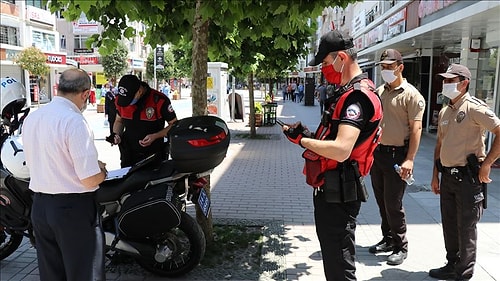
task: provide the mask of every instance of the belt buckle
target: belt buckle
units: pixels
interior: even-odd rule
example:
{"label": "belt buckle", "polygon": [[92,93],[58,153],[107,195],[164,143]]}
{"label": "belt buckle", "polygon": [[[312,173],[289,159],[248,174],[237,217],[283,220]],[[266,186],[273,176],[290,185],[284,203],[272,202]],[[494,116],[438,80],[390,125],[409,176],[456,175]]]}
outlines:
{"label": "belt buckle", "polygon": [[453,175],[460,173],[458,172],[460,171],[456,168],[452,168],[450,171],[450,174]]}

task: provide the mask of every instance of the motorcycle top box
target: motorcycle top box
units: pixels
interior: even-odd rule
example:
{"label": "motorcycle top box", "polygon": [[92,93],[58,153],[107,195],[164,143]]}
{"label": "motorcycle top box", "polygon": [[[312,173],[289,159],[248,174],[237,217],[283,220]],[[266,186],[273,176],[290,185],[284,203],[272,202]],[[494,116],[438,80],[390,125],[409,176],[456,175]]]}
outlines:
{"label": "motorcycle top box", "polygon": [[214,168],[220,164],[226,155],[230,140],[230,132],[225,122],[217,116],[196,116],[194,117],[188,117],[177,121],[169,131],[170,151],[171,158],[174,160],[174,166],[178,172],[203,172]]}

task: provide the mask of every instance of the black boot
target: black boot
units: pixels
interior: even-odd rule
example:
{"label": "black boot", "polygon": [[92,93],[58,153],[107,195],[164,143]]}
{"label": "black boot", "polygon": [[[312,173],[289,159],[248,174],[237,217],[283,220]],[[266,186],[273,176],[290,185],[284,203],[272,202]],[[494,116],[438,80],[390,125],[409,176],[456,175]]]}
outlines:
{"label": "black boot", "polygon": [[435,269],[431,269],[429,272],[429,276],[442,280],[452,279],[456,278],[455,267],[455,265],[449,262],[444,266],[440,268]]}

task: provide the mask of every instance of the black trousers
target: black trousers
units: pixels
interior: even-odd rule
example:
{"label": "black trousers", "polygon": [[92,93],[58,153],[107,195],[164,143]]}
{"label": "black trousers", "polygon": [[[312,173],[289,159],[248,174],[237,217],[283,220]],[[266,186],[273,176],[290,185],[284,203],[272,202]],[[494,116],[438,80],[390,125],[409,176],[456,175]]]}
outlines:
{"label": "black trousers", "polygon": [[99,215],[93,193],[75,194],[61,194],[55,195],[35,193],[33,203],[31,216],[35,235],[40,280],[45,281],[98,281],[105,280],[104,253],[104,236]]}
{"label": "black trousers", "polygon": [[483,212],[483,208],[482,201],[484,198],[481,185],[471,184],[467,178],[460,179],[455,176],[448,173],[443,173],[441,178],[440,187],[440,199],[441,215],[445,246],[447,254],[446,257],[449,263],[454,264],[457,275],[469,279],[473,276],[476,259],[477,241],[477,224],[481,217]]}
{"label": "black trousers", "polygon": [[355,262],[355,240],[356,218],[359,213],[361,202],[357,201],[346,203],[327,203],[322,192],[318,192],[317,195],[313,195],[315,223],[316,225],[316,231],[320,244],[324,270],[326,280],[331,281],[350,280],[348,281],[356,280],[355,271],[356,271]]}
{"label": "black trousers", "polygon": [[406,156],[407,150],[403,148],[395,150],[379,147],[374,151],[374,163],[370,171],[371,180],[375,198],[378,206],[381,219],[381,229],[383,237],[385,241],[394,245],[397,251],[408,251],[408,243],[406,235],[407,229],[405,211],[403,205],[403,198],[407,183],[403,181],[399,175],[394,169],[394,164],[401,164]]}

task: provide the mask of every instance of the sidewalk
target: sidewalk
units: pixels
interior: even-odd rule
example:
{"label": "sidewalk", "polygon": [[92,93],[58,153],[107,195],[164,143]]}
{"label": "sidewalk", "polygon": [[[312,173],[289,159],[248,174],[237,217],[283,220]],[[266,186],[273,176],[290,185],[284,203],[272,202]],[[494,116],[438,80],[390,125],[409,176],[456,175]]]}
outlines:
{"label": "sidewalk", "polygon": [[[287,280],[313,281],[324,280],[320,249],[315,231],[311,188],[306,185],[302,170],[303,166],[302,149],[285,139],[278,125],[257,128],[257,135],[268,135],[267,139],[249,139],[241,136],[249,133],[248,116],[244,116],[246,121],[227,122],[233,136],[226,158],[214,171],[211,177],[212,195],[212,211],[214,219],[259,220],[271,220],[277,223],[282,229],[271,237],[282,245],[275,255],[281,256],[280,263],[276,263],[276,256],[265,255],[263,263],[273,263],[277,274],[272,277],[262,276],[261,280],[272,280],[285,275]],[[378,209],[372,193],[370,180],[367,176],[367,186],[371,197],[362,206],[356,231],[357,257],[357,280],[436,280],[428,276],[427,270],[445,265],[445,252],[440,221],[439,197],[429,191],[435,136],[424,133],[415,164],[415,184],[408,188],[403,204],[406,210],[408,226],[409,256],[401,266],[388,266],[385,262],[386,254],[375,255],[368,253],[368,247],[381,239]],[[485,212],[478,226],[478,256],[473,280],[483,281],[500,280],[500,207],[500,169],[493,169],[491,177],[494,181],[489,187],[489,207]],[[38,280],[38,274],[35,251],[25,242],[16,253],[0,263],[0,280]],[[319,106],[307,106],[289,101],[284,102],[278,98],[278,118],[286,122],[301,121],[312,130],[316,129],[320,117]],[[104,115],[90,108],[85,114],[93,128],[101,159],[108,164],[109,169],[118,168],[119,153],[116,146],[111,147],[103,139],[110,131],[103,127]],[[180,118],[190,116],[190,99],[184,99],[172,102]],[[120,275],[108,274],[108,280],[169,280],[152,276]],[[247,91],[239,91],[245,104],[244,112],[249,114]],[[176,280],[191,280],[187,277]]]}

